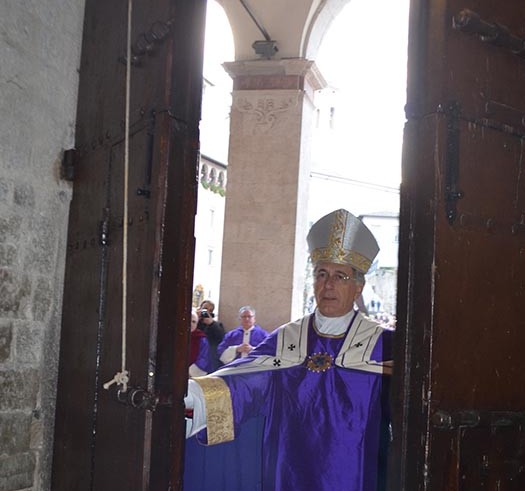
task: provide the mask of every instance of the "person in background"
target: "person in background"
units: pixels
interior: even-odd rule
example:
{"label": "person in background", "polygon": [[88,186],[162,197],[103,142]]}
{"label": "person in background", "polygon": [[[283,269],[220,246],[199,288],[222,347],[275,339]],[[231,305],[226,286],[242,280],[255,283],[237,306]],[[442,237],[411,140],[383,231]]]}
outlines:
{"label": "person in background", "polygon": [[209,351],[208,344],[205,333],[199,329],[197,329],[198,321],[198,316],[196,312],[192,310],[191,315],[190,349],[188,367],[189,376],[193,377],[205,375],[209,372]]}
{"label": "person in background", "polygon": [[227,364],[237,358],[241,357],[245,357],[262,341],[268,336],[268,333],[256,323],[256,313],[254,308],[250,306],[244,306],[239,309],[239,317],[241,325],[232,330],[227,333],[222,341],[218,346],[217,352],[220,360],[223,364]]}
{"label": "person in background", "polygon": [[244,358],[239,358],[210,375],[189,380],[185,406],[194,409],[193,418],[186,421],[186,436],[198,435],[198,439],[211,445],[233,440],[241,424],[255,416],[265,417],[262,447],[262,491],[376,491],[385,470],[384,450],[389,441],[383,434],[388,428],[388,382],[392,367],[390,350],[392,330],[387,330],[358,311],[353,304],[365,285],[365,276],[379,250],[378,244],[369,229],[356,216],[341,208],[323,217],[312,226],[307,239],[313,269],[314,291],[317,306],[314,312],[278,328]]}
{"label": "person in background", "polygon": [[206,338],[208,342],[208,354],[209,358],[208,363],[208,371],[211,372],[219,368],[222,364],[217,353],[217,348],[219,344],[223,339],[225,334],[225,330],[222,323],[215,319],[215,304],[210,300],[203,300],[197,310],[197,314],[199,318],[198,326],[197,327],[206,334]]}

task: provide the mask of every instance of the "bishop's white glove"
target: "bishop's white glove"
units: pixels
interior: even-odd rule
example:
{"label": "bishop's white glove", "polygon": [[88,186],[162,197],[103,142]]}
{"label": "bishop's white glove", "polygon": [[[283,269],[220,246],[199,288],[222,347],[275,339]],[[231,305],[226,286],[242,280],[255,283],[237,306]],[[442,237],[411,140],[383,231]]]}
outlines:
{"label": "bishop's white glove", "polygon": [[193,380],[190,379],[188,383],[188,394],[184,399],[185,409],[193,409],[193,418],[186,418],[186,439],[194,435],[206,427],[206,406],[203,392],[199,384]]}

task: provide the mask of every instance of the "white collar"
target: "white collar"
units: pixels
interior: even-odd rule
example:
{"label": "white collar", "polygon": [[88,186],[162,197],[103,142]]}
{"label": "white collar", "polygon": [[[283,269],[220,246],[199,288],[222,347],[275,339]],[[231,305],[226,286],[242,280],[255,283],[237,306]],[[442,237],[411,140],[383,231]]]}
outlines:
{"label": "white collar", "polygon": [[350,321],[355,314],[355,312],[353,309],[346,314],[342,316],[338,317],[327,317],[321,314],[316,307],[315,313],[315,317],[317,330],[323,334],[334,335],[339,335],[344,333],[349,325]]}

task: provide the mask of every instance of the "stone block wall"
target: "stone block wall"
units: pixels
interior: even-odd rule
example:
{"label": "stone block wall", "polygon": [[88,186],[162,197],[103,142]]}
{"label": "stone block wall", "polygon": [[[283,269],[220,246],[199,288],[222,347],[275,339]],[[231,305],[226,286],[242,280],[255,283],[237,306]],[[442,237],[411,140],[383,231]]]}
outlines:
{"label": "stone block wall", "polygon": [[49,489],[63,282],[68,213],[72,190],[71,184],[60,179],[60,166],[63,150],[74,147],[74,131],[84,0],[7,0],[0,3],[0,223],[0,491],[45,491]]}

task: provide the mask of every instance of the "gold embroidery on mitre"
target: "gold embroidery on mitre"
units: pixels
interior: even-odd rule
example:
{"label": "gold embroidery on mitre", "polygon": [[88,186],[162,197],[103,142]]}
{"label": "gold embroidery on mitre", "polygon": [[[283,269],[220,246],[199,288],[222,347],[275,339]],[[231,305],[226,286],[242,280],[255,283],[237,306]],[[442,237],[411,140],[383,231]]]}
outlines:
{"label": "gold embroidery on mitre", "polygon": [[344,248],[343,245],[346,227],[345,214],[341,211],[335,212],[334,220],[331,227],[327,246],[314,249],[311,253],[311,259],[314,264],[320,261],[332,262],[340,264],[345,264],[350,265],[365,273],[367,272],[371,265],[371,261],[360,253]]}
{"label": "gold embroidery on mitre", "polygon": [[193,378],[202,388],[206,404],[207,432],[209,445],[230,441],[234,439],[233,413],[230,392],[229,388],[222,378],[219,377],[208,376],[204,377],[197,377]]}
{"label": "gold embroidery on mitre", "polygon": [[371,261],[364,256],[354,251],[346,250],[342,248],[338,249],[330,245],[326,247],[314,249],[311,254],[311,259],[314,264],[318,262],[323,261],[350,265],[365,273],[367,272],[371,265]]}

